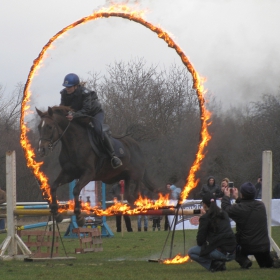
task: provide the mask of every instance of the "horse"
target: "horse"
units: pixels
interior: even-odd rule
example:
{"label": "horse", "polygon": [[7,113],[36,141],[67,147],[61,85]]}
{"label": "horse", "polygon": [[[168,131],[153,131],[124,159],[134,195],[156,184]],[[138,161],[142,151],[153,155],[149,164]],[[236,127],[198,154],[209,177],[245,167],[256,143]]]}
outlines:
{"label": "horse", "polygon": [[[124,154],[121,159],[123,164],[116,169],[112,168],[111,163],[111,159],[107,157],[101,159],[92,148],[88,134],[87,127],[77,120],[73,119],[70,123],[66,117],[71,107],[63,106],[48,107],[48,109],[45,113],[35,108],[41,119],[38,126],[39,134],[38,152],[41,157],[47,156],[53,149],[60,140],[61,142],[61,150],[59,156],[59,161],[61,170],[54,182],[50,184],[50,202],[51,211],[59,221],[58,206],[56,196],[57,188],[74,180],[78,179],[73,191],[74,201],[74,212],[79,226],[84,225],[84,219],[81,214],[81,207],[79,197],[81,190],[91,181],[101,181],[107,184],[112,184],[124,180],[125,186],[124,198],[130,203],[134,202],[143,185],[153,192],[157,192],[148,177],[143,154],[138,143],[131,136],[123,136],[116,140],[121,142],[124,149]],[[132,191],[131,184],[135,184],[134,191]]]}

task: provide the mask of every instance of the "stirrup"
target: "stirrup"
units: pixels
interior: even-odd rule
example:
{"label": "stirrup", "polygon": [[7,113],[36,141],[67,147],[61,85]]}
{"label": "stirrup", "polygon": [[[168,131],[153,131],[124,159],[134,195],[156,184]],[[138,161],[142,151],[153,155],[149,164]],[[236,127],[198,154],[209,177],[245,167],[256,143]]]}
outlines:
{"label": "stirrup", "polygon": [[118,167],[122,166],[122,162],[118,157],[114,156],[111,158],[111,164],[114,169],[118,168]]}

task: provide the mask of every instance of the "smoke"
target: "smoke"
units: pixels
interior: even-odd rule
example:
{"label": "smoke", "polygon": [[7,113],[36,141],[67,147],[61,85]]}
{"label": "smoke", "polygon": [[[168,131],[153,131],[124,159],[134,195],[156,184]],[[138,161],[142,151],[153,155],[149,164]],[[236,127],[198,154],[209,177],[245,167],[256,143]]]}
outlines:
{"label": "smoke", "polygon": [[157,1],[151,0],[142,0],[134,1],[105,1],[109,4],[118,3],[124,3],[132,6],[136,4],[140,7],[147,8],[151,11],[147,15],[147,19],[154,24],[158,24],[166,30],[174,34],[175,40],[182,48],[199,73],[208,79],[205,86],[217,100],[221,100],[224,106],[255,101],[264,93],[270,93],[275,94],[279,92],[280,62],[280,54],[278,50],[280,39],[277,28],[280,23],[278,12],[280,8],[280,2],[270,0],[266,1],[242,0],[227,1],[217,0],[208,1],[198,0],[178,0],[174,2],[166,0]]}

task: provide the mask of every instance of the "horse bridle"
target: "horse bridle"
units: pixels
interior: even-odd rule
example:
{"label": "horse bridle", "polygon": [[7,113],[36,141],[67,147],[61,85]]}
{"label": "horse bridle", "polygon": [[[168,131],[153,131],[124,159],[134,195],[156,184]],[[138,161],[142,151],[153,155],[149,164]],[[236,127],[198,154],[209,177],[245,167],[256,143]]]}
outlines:
{"label": "horse bridle", "polygon": [[[55,125],[52,129],[51,135],[49,139],[45,138],[39,138],[39,141],[44,140],[50,142],[48,143],[48,147],[52,152],[53,150],[57,144],[62,138],[66,132],[69,127],[71,122],[69,121],[67,126],[62,133],[61,135],[59,131],[60,130],[61,130],[57,122],[53,119],[49,117],[54,123]],[[54,129],[57,129],[59,137],[56,141],[53,142],[53,139]],[[48,116],[43,117],[46,118],[48,118]]]}

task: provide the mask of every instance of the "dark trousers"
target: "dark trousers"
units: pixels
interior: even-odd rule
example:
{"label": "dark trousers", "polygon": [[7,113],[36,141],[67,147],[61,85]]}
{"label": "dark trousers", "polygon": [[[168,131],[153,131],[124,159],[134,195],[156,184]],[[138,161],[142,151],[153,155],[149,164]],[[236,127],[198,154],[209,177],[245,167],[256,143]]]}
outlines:
{"label": "dark trousers", "polygon": [[152,227],[154,228],[158,227],[156,228],[160,228],[160,217],[156,218],[153,218],[153,223]]}
{"label": "dark trousers", "polygon": [[98,113],[92,118],[91,117],[91,121],[94,127],[94,131],[98,136],[100,141],[102,142],[104,138],[103,132],[103,128],[102,128],[104,120],[104,112],[102,111]]}
{"label": "dark trousers", "polygon": [[270,251],[262,252],[253,252],[247,251],[241,248],[236,251],[236,260],[242,267],[242,264],[248,260],[248,255],[254,255],[255,258],[260,268],[268,268],[272,267],[273,263],[273,261],[270,255]]}
{"label": "dark trousers", "polygon": [[169,227],[168,215],[165,215],[165,220],[164,229],[165,231],[169,230],[170,226]]}
{"label": "dark trousers", "polygon": [[[123,215],[126,226],[128,232],[132,232],[134,230],[132,230],[130,217],[127,215]],[[116,222],[117,232],[121,232],[121,215],[117,215],[116,218]]]}
{"label": "dark trousers", "polygon": [[5,220],[4,219],[0,219],[0,230],[4,230],[5,228]]}

